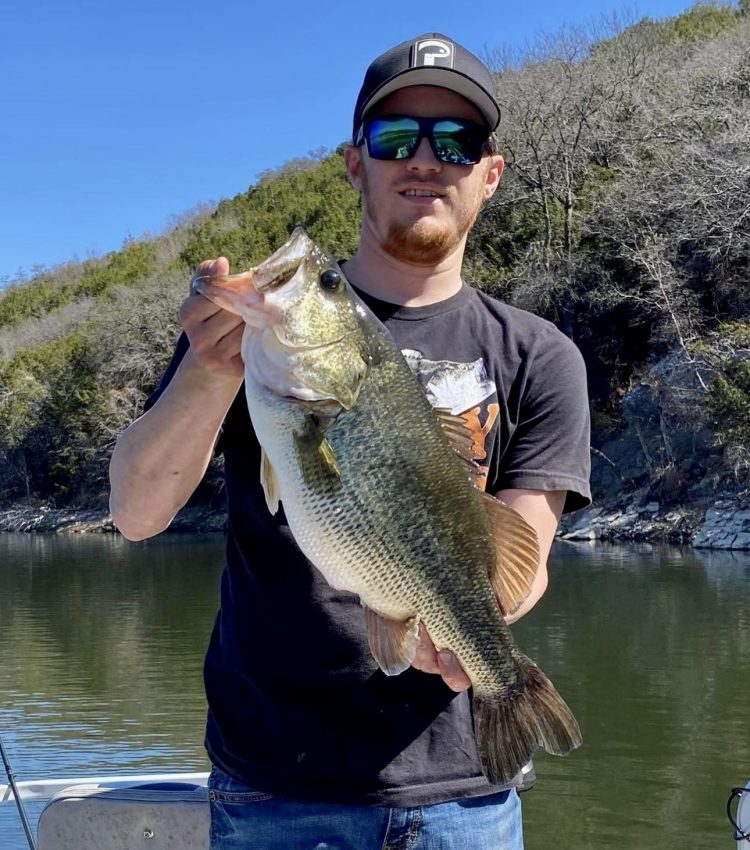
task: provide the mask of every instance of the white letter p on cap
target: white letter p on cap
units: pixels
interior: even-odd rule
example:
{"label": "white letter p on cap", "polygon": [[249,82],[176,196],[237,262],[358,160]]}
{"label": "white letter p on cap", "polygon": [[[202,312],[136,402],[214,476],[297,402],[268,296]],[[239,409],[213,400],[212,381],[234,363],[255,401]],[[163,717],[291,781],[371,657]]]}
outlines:
{"label": "white letter p on cap", "polygon": [[415,66],[432,66],[447,67],[451,68],[453,65],[453,45],[446,41],[435,39],[425,39],[417,42],[415,50]]}

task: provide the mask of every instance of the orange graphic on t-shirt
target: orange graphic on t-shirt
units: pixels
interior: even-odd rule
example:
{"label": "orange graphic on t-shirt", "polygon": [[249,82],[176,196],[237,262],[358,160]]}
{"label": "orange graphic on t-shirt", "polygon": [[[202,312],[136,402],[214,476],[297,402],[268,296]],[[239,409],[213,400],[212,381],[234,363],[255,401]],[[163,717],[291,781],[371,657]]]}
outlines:
{"label": "orange graphic on t-shirt", "polygon": [[[461,414],[462,418],[472,433],[472,455],[474,460],[482,460],[486,458],[486,438],[494,425],[499,413],[499,404],[493,403],[487,405],[487,418],[483,426],[480,421],[481,407],[477,406]],[[485,466],[479,466],[481,476],[476,483],[485,490],[489,469]]]}

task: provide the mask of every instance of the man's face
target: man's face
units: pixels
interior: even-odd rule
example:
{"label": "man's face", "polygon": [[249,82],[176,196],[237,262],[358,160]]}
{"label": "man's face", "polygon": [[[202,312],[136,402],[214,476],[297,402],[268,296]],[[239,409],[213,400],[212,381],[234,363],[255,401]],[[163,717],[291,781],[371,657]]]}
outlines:
{"label": "man's face", "polygon": [[[370,159],[365,146],[347,148],[345,156],[350,180],[363,196],[363,226],[370,229],[379,245],[395,258],[418,265],[436,265],[463,243],[482,203],[495,192],[503,169],[503,157],[486,154],[478,164],[466,166],[447,164],[436,159],[427,139],[422,139],[414,157],[404,160],[385,161]],[[482,115],[471,102],[449,90],[432,86],[415,86],[402,89],[387,96],[367,116],[394,114],[421,117],[450,117],[469,119],[482,124]],[[414,194],[414,190],[433,193],[429,196]]]}

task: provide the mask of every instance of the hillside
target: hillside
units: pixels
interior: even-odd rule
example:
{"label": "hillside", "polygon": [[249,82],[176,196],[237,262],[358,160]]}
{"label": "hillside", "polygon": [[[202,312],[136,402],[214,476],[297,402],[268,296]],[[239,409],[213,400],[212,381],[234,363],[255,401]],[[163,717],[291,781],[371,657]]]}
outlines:
{"label": "hillside", "polygon": [[[588,365],[593,415],[594,489],[601,499],[615,500],[625,491],[667,505],[709,504],[716,494],[746,489],[750,459],[750,50],[750,20],[747,6],[698,5],[674,20],[646,20],[595,39],[569,29],[518,58],[499,53],[493,58],[503,116],[498,137],[508,165],[501,189],[484,210],[470,239],[465,278],[496,296],[554,320],[580,346]],[[129,241],[119,252],[81,263],[69,263],[11,284],[0,295],[0,507],[13,504],[98,505],[106,502],[108,458],[117,434],[137,415],[168,361],[178,330],[176,314],[196,262],[223,253],[237,270],[259,262],[300,225],[337,257],[350,255],[358,238],[359,200],[346,181],[340,150],[324,156],[293,161],[214,209],[197,211],[160,236]],[[195,499],[210,499],[219,489],[215,471]]]}

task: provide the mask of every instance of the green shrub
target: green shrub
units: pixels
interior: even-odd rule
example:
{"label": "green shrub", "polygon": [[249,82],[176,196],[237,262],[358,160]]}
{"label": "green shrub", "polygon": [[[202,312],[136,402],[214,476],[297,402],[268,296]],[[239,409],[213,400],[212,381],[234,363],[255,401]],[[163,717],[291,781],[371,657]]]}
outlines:
{"label": "green shrub", "polygon": [[718,373],[709,387],[708,407],[715,423],[716,435],[726,447],[728,455],[736,467],[750,468],[750,388],[750,324],[736,323],[722,324],[717,335],[721,342],[719,347],[714,346],[711,358]]}
{"label": "green shrub", "polygon": [[346,176],[342,154],[336,153],[325,158],[315,168],[299,171],[283,172],[276,179],[263,181],[245,193],[220,204],[215,214],[195,229],[181,257],[192,269],[202,261],[222,255],[228,258],[232,271],[242,271],[261,262],[284,243],[296,226],[303,226],[311,237],[337,257],[350,256],[356,246],[359,233],[359,195],[350,185]]}

